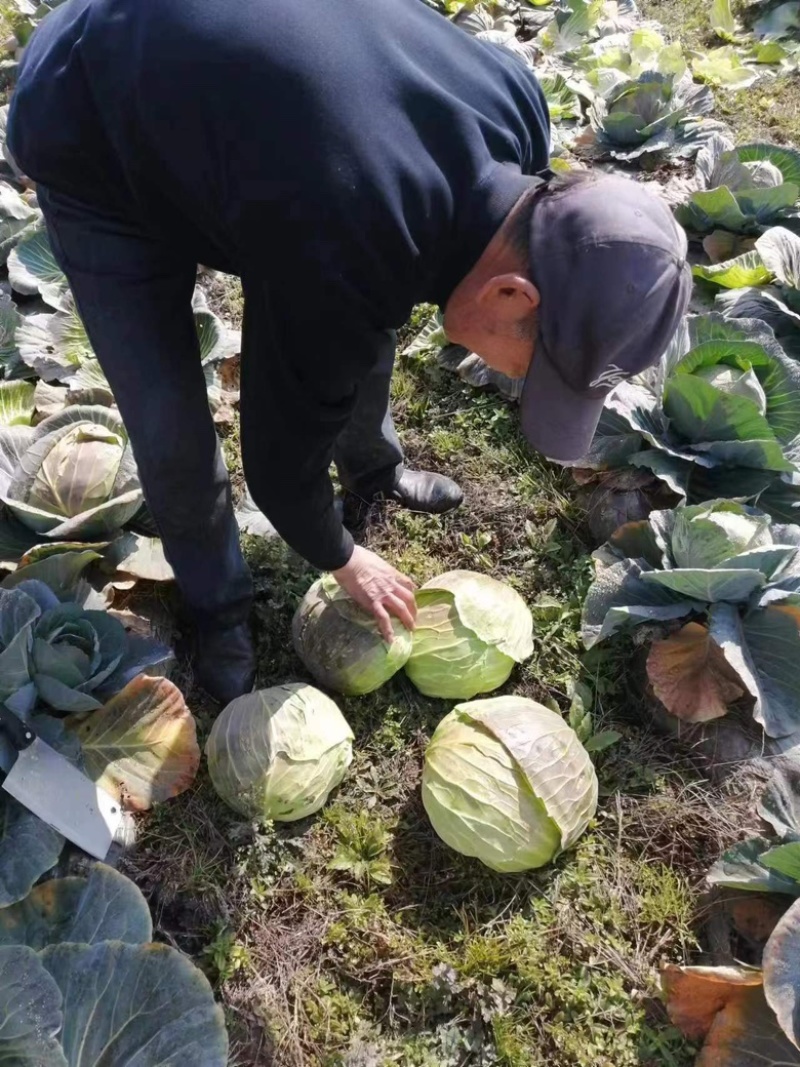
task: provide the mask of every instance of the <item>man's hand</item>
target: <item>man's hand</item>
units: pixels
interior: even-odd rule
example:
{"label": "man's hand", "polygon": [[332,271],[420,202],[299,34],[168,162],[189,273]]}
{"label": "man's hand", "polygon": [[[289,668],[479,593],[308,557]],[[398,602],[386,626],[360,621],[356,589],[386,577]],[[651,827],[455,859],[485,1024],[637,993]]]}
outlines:
{"label": "man's hand", "polygon": [[415,585],[412,581],[374,553],[357,545],[349,561],[344,567],[332,572],[339,585],[363,608],[374,616],[384,640],[391,645],[394,638],[390,614],[396,616],[409,631],[414,628],[416,613],[414,594]]}

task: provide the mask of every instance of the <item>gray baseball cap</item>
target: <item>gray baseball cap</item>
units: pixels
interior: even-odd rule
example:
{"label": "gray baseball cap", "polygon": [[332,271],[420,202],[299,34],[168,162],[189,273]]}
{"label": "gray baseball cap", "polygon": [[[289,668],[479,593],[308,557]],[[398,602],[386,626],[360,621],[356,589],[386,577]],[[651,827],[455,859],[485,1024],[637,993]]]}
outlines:
{"label": "gray baseball cap", "polygon": [[592,176],[538,196],[531,218],[530,274],[540,293],[538,338],[521,397],[522,430],[533,447],[549,458],[565,462],[578,460],[588,452],[607,396],[617,384],[659,361],[688,307],[692,283],[691,271],[687,263],[687,240],[666,204],[641,184],[618,176]]}

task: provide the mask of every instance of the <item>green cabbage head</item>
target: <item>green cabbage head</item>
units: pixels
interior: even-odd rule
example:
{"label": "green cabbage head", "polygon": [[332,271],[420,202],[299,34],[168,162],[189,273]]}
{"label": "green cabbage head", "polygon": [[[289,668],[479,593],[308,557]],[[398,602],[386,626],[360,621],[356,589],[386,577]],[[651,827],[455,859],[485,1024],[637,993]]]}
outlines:
{"label": "green cabbage head", "polygon": [[396,618],[392,620],[395,639],[390,646],[385,643],[372,616],[358,606],[329,574],[313,584],[301,602],[294,616],[292,631],[295,650],[316,681],[328,688],[349,695],[362,695],[377,689],[403,667],[411,654],[411,635]]}
{"label": "green cabbage head", "polygon": [[215,722],[205,748],[212,782],[219,796],[234,809],[249,818],[257,820],[294,821],[312,814],[322,807],[332,790],[340,784],[352,760],[352,731],[334,702],[314,687],[300,683],[290,683],[241,696],[229,704]]}
{"label": "green cabbage head", "polygon": [[591,759],[572,728],[558,714],[527,698],[503,696],[459,704],[440,722],[427,749],[422,778],[422,801],[436,833],[451,848],[500,872],[517,872],[543,866],[574,844],[587,827],[597,808],[598,785]]}
{"label": "green cabbage head", "polygon": [[774,545],[769,516],[732,501],[722,500],[676,509],[671,545],[673,559],[676,568],[715,568],[743,554]]}
{"label": "green cabbage head", "polygon": [[515,663],[523,661],[532,654],[532,616],[523,599],[514,589],[491,577],[474,572],[458,570],[446,573],[426,583],[417,592],[417,622],[413,635],[411,655],[406,665],[406,671],[413,684],[425,695],[448,699],[466,699],[495,690],[507,680]]}
{"label": "green cabbage head", "polygon": [[143,496],[133,455],[121,418],[117,412],[108,408],[76,405],[44,420],[23,437],[18,433],[13,446],[18,460],[6,471],[0,472],[0,497],[17,519],[40,536],[55,540],[83,540],[103,536],[122,527],[142,506]]}
{"label": "green cabbage head", "polygon": [[0,699],[23,718],[34,710],[37,701],[60,713],[87,713],[99,709],[109,697],[120,690],[135,676],[167,661],[170,650],[153,639],[129,635],[121,623],[104,610],[86,610],[76,601],[61,601],[49,586],[40,580],[26,579],[13,588],[0,588]]}

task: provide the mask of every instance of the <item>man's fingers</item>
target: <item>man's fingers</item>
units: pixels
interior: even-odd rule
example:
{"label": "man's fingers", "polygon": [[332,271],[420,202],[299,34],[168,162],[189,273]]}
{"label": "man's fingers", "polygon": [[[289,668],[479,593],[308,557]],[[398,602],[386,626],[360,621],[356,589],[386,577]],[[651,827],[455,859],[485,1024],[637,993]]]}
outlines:
{"label": "man's fingers", "polygon": [[394,640],[394,633],[390,617],[386,609],[381,602],[375,601],[372,605],[372,612],[377,622],[381,634],[384,640],[388,644],[392,644]]}
{"label": "man's fingers", "polygon": [[416,620],[417,610],[416,600],[413,593],[409,590],[402,586],[396,588],[393,594],[405,604],[411,616],[412,620]]}
{"label": "man's fingers", "polygon": [[413,630],[415,619],[408,605],[401,599],[399,595],[390,594],[384,599],[383,603],[388,610],[399,619],[402,624],[409,630]]}
{"label": "man's fingers", "polygon": [[416,584],[407,576],[397,571],[395,576],[397,583],[413,593],[416,588]]}

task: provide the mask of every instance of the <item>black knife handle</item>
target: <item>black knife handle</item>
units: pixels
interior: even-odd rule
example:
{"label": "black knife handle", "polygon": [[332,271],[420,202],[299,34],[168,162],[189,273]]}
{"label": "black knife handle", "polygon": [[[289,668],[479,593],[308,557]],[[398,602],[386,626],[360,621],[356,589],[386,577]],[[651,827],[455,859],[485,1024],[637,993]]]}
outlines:
{"label": "black knife handle", "polygon": [[35,739],[35,733],[28,727],[11,711],[0,702],[0,727],[6,734],[14,747],[18,752],[27,748]]}

